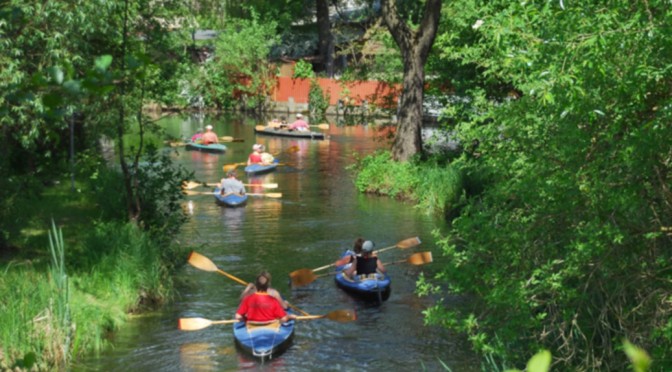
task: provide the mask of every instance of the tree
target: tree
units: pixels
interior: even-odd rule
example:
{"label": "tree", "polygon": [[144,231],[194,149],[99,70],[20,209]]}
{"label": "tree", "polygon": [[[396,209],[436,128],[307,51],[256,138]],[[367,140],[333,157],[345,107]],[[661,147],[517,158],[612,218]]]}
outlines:
{"label": "tree", "polygon": [[401,52],[404,66],[403,89],[399,104],[397,129],[393,143],[392,152],[394,159],[398,161],[406,161],[422,151],[422,141],[421,137],[424,87],[425,81],[424,66],[436,36],[441,12],[441,0],[426,0],[424,7],[423,15],[417,29],[413,29],[403,18],[395,0],[382,0],[382,7],[383,18]]}
{"label": "tree", "polygon": [[[585,0],[581,2],[526,2],[461,0],[452,2],[443,10],[452,15],[443,25],[436,46],[444,62],[471,67],[470,88],[462,83],[470,102],[455,129],[463,143],[479,140],[478,157],[463,156],[462,170],[484,190],[468,196],[466,205],[439,244],[448,260],[438,277],[452,295],[463,293],[475,299],[475,306],[454,308],[440,304],[426,312],[429,323],[448,325],[467,334],[478,350],[518,364],[541,347],[551,351],[560,370],[627,370],[627,360],[618,350],[624,337],[650,351],[658,370],[669,370],[672,353],[672,309],[667,302],[672,291],[670,278],[672,209],[672,159],[671,92],[670,4],[643,2]],[[510,97],[503,99],[495,87],[513,87]]]}
{"label": "tree", "polygon": [[329,15],[329,5],[327,0],[316,0],[316,11],[318,28],[319,42],[319,54],[324,65],[325,71],[328,77],[333,77],[334,59],[334,43]]}

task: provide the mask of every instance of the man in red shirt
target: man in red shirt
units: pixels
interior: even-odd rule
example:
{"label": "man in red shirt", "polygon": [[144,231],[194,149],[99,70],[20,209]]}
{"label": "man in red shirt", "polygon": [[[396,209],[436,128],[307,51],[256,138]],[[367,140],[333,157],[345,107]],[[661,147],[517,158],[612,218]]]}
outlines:
{"label": "man in red shirt", "polygon": [[235,315],[236,320],[241,321],[243,320],[258,323],[268,323],[279,319],[282,322],[286,322],[291,319],[296,319],[296,315],[292,314],[287,314],[278,300],[274,297],[268,294],[269,282],[265,275],[258,275],[255,281],[256,292],[245,297],[242,301]]}

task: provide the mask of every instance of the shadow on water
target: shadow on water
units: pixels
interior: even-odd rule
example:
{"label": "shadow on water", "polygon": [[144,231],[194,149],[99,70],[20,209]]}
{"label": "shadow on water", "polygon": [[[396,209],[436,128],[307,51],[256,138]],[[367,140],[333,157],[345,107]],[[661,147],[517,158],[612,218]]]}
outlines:
{"label": "shadow on water", "polygon": [[[370,304],[356,300],[335,286],[333,277],[320,278],[304,288],[289,288],[288,273],[300,268],[315,268],[332,262],[360,236],[375,241],[378,247],[390,246],[405,238],[419,236],[424,243],[412,250],[391,250],[380,254],[384,262],[402,259],[416,251],[434,251],[434,257],[440,256],[432,241],[431,231],[446,228],[445,222],[426,215],[412,206],[386,198],[358,194],[347,168],[354,160],[353,154],[366,155],[381,147],[374,128],[330,126],[328,140],[304,140],[254,135],[254,122],[243,117],[222,116],[201,120],[170,118],[161,123],[167,133],[177,138],[189,137],[203,122],[213,124],[218,135],[243,138],[244,142],[228,143],[225,154],[209,154],[179,149],[174,152],[174,161],[194,171],[198,181],[217,182],[223,177],[222,165],[245,161],[254,143],[262,143],[285,164],[272,173],[249,178],[239,169],[244,183],[278,183],[282,198],[251,197],[245,208],[228,209],[218,206],[211,195],[189,196],[184,208],[192,213],[178,240],[211,259],[219,268],[245,281],[252,281],[258,272],[267,268],[273,275],[273,285],[294,305],[311,314],[324,314],[337,309],[355,309],[358,317],[356,322],[340,323],[324,319],[298,322],[293,345],[283,354],[262,366],[237,351],[234,345],[231,325],[217,325],[191,332],[176,330],[179,317],[202,317],[215,320],[231,319],[236,311],[242,286],[227,277],[185,265],[177,274],[179,298],[158,312],[135,318],[115,334],[112,346],[98,356],[89,356],[72,367],[76,371],[102,370],[111,371],[144,370],[153,371],[228,371],[261,369],[265,371],[358,370],[444,370],[439,359],[456,371],[480,371],[478,362],[465,339],[441,328],[423,326],[422,311],[432,304],[432,299],[414,296],[415,282],[420,272],[433,272],[432,264],[423,266],[395,265],[388,268],[392,281],[391,297],[381,304]],[[268,190],[250,185],[248,192],[262,193]],[[284,151],[294,145],[296,151]]]}

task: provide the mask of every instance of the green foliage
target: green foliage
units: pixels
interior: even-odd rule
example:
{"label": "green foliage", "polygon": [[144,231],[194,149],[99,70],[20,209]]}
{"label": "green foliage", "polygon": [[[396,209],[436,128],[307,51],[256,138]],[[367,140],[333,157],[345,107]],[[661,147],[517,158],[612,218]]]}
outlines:
{"label": "green foliage", "polygon": [[329,92],[324,92],[316,80],[311,80],[309,92],[309,105],[310,117],[316,122],[326,122],[326,112],[329,107],[330,103],[330,96]]}
{"label": "green foliage", "polygon": [[[25,355],[32,353],[37,356],[37,364],[44,371],[48,364],[52,369],[65,362],[65,357],[101,349],[105,345],[104,336],[121,325],[126,319],[129,312],[161,303],[171,296],[172,281],[169,274],[179,258],[182,263],[186,253],[177,247],[164,245],[139,229],[134,224],[100,223],[95,225],[84,239],[64,252],[56,246],[63,243],[54,243],[55,263],[53,267],[61,278],[66,278],[61,272],[69,271],[66,281],[57,276],[49,275],[28,263],[10,263],[0,276],[0,295],[4,299],[0,304],[0,342],[3,346],[7,365],[26,363]],[[63,316],[69,314],[68,322],[63,322]],[[67,302],[59,306],[63,298]]]}
{"label": "green foliage", "polygon": [[277,41],[275,22],[261,22],[256,16],[249,20],[231,20],[219,35],[215,45],[216,54],[198,74],[198,84],[195,88],[197,93],[202,94],[207,103],[219,107],[230,107],[234,99],[239,101],[244,109],[263,110],[268,96],[275,82],[276,68],[268,59],[271,46]]}
{"label": "green foliage", "polygon": [[315,74],[313,70],[312,64],[302,59],[298,60],[294,66],[294,71],[293,78],[298,79],[310,79],[315,77]]}
{"label": "green foliage", "polygon": [[381,151],[358,160],[350,169],[356,173],[355,184],[359,192],[387,195],[393,198],[408,200],[416,203],[418,207],[432,214],[446,214],[461,206],[464,202],[464,180],[459,162],[447,166],[436,159],[423,163],[406,162],[402,163],[394,162],[389,151]]}
{"label": "green foliage", "polygon": [[[669,40],[671,36],[669,3],[613,1],[607,7],[600,1],[566,2],[483,2],[464,0],[444,4],[444,23],[435,48],[447,66],[463,66],[453,81],[459,93],[470,97],[469,104],[455,108],[457,132],[462,143],[479,140],[478,155],[467,159],[467,169],[481,169],[489,180],[482,193],[470,198],[449,234],[439,237],[439,244],[449,263],[436,277],[454,292],[475,294],[482,303],[470,309],[446,309],[439,305],[426,313],[429,324],[442,324],[467,333],[476,348],[486,353],[491,351],[519,365],[537,348],[551,349],[561,370],[624,369],[628,363],[615,342],[625,335],[651,352],[659,370],[670,369],[672,334],[668,325],[672,310],[665,304],[672,289],[668,264],[672,257],[667,229],[672,223],[669,186],[672,182],[670,107],[672,102]],[[506,347],[500,347],[498,339],[508,340]]]}

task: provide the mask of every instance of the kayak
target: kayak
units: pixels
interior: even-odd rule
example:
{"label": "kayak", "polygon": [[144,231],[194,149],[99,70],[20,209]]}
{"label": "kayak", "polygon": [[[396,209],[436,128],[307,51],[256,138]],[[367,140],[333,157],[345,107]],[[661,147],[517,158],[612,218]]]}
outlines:
{"label": "kayak", "polygon": [[257,164],[253,164],[245,167],[245,171],[248,175],[261,174],[270,172],[276,169],[278,165],[277,158],[276,161],[273,163],[267,165]]}
{"label": "kayak", "polygon": [[226,145],[220,144],[210,144],[206,145],[192,142],[188,142],[185,146],[187,150],[194,150],[206,152],[221,153],[225,152],[227,149]]}
{"label": "kayak", "polygon": [[[338,287],[357,298],[366,301],[382,302],[387,300],[391,293],[391,280],[389,275],[380,273],[370,274],[366,276],[360,274],[353,279],[344,274],[343,270],[350,266],[350,264],[336,267],[338,272],[335,276],[335,281]],[[340,257],[342,258],[348,255],[353,255],[352,251],[348,250]]]}
{"label": "kayak", "polygon": [[302,131],[292,130],[270,127],[265,127],[262,129],[255,128],[255,133],[260,134],[267,135],[282,136],[296,138],[317,139],[321,140],[326,138],[324,133],[309,131]]}
{"label": "kayak", "polygon": [[235,323],[233,329],[235,342],[236,346],[244,352],[262,361],[269,360],[279,355],[289,348],[292,342],[294,335],[295,321],[291,320],[285,323],[281,323],[278,321],[263,325],[250,324],[245,322],[239,322]]}
{"label": "kayak", "polygon": [[221,195],[221,190],[218,186],[213,192],[215,199],[217,204],[227,207],[240,207],[245,205],[248,199],[248,195],[229,194],[225,196]]}

